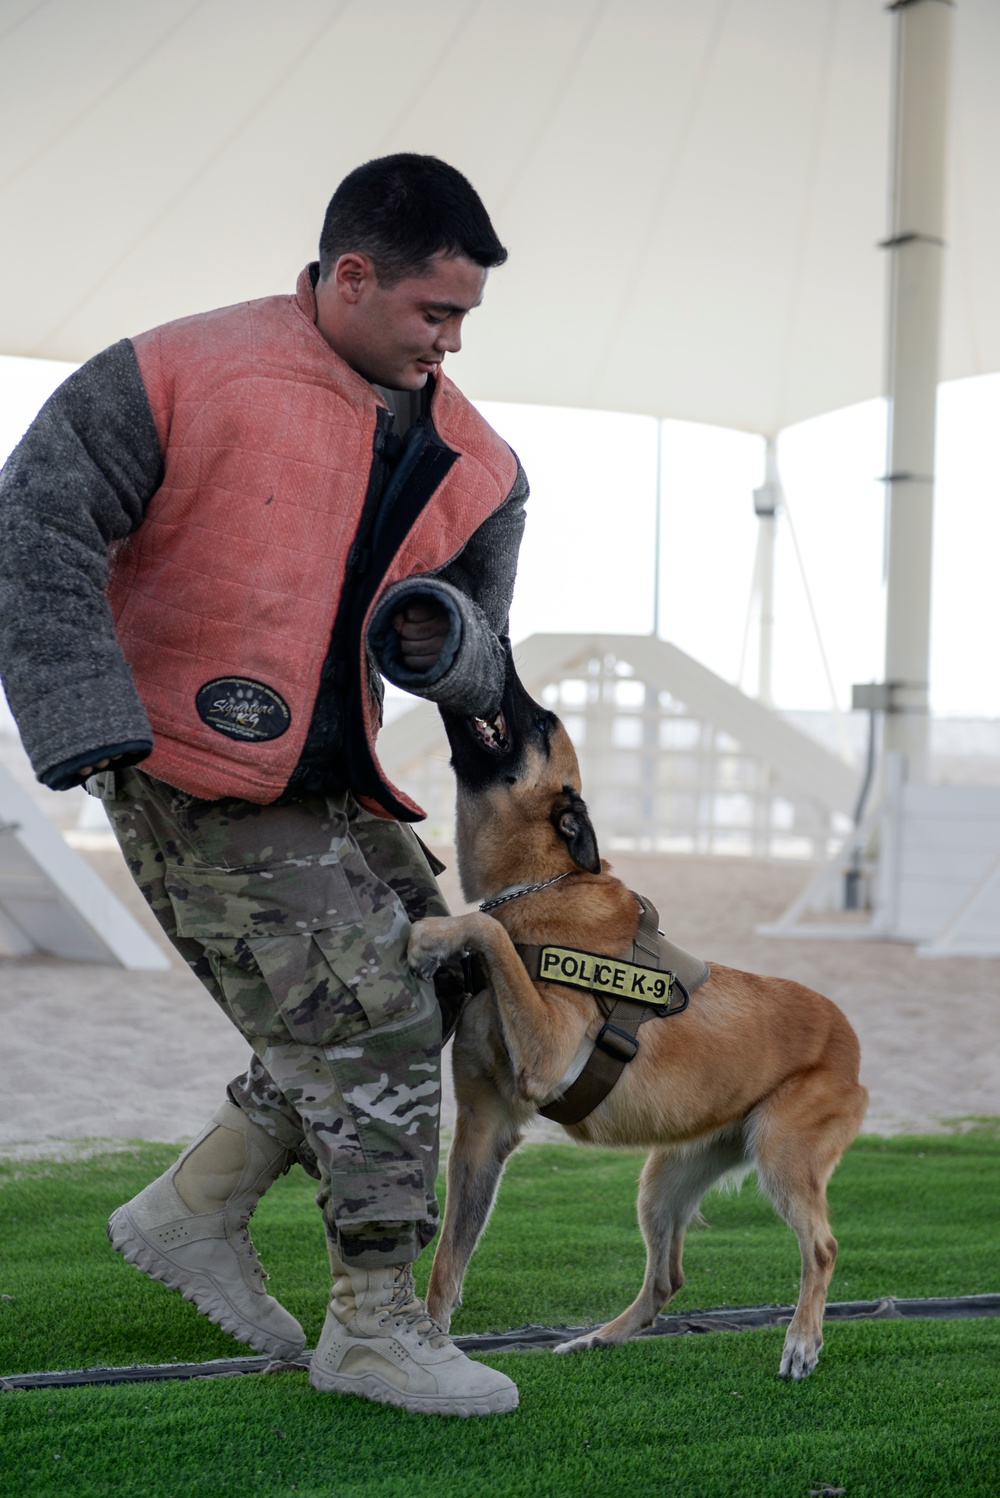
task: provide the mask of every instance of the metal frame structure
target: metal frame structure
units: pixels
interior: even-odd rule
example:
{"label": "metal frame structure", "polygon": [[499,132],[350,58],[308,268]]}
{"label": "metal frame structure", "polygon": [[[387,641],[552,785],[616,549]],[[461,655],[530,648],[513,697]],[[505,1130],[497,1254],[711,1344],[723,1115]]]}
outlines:
{"label": "metal frame structure", "polygon": [[[607,849],[826,859],[850,828],[859,773],[775,713],[669,643],[649,635],[534,635],[514,649],[519,675],[534,697],[560,713],[577,746],[587,800]],[[393,778],[401,778],[429,812],[429,836],[451,838],[454,792],[445,737],[436,709],[422,703],[401,713],[384,729],[379,741],[379,756]]]}
{"label": "metal frame structure", "polygon": [[0,765],[0,952],[16,957],[43,954],[71,960],[115,964],[129,969],[162,971],[170,967],[169,960],[128,911],[73,848],[4,767]]}

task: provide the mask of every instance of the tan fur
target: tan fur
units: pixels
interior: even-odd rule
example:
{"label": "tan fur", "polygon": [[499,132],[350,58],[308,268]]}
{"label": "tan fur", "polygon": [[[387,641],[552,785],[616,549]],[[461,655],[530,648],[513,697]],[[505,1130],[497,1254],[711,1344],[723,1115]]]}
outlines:
{"label": "tan fur", "polygon": [[[583,1143],[653,1147],[641,1176],[638,1210],[647,1249],[646,1278],[634,1303],[611,1323],[556,1350],[566,1351],[622,1342],[647,1326],[681,1285],[683,1236],[705,1190],[726,1173],[756,1169],[761,1188],[798,1237],[803,1265],[798,1305],[786,1336],[780,1373],[799,1378],[813,1371],[822,1342],[822,1316],[837,1249],[827,1221],[826,1183],[863,1119],[868,1094],[858,1081],[859,1049],[855,1033],[834,1003],[800,984],[713,965],[711,976],[682,1015],[648,1021],[640,1031],[640,1050],[603,1103],[568,1134]],[[637,902],[604,863],[600,875],[577,869],[550,812],[566,785],[579,790],[579,771],[571,742],[559,724],[547,755],[529,748],[520,779],[477,795],[459,787],[458,852],[463,889],[471,902],[508,887],[572,871],[552,887],[499,906],[493,913],[424,920],[413,928],[410,962],[425,973],[456,952],[476,952],[486,964],[491,987],[467,1004],[456,1035],[454,1053],[457,1126],[449,1161],[446,1212],[430,1280],[428,1308],[445,1327],[459,1301],[464,1272],[490,1211],[505,1161],[539,1106],[565,1089],[567,1072],[587,1054],[604,1018],[590,994],[530,980],[511,942],[548,943],[614,956],[627,955],[638,923]]]}

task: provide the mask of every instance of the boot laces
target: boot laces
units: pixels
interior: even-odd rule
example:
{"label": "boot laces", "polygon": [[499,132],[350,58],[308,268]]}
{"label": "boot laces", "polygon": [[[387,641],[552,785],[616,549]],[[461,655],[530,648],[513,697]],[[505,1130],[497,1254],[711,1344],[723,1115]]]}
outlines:
{"label": "boot laces", "polygon": [[252,1272],[263,1282],[269,1277],[264,1269],[250,1235],[249,1228],[250,1218],[258,1202],[254,1200],[240,1215],[235,1226],[239,1234],[238,1240],[245,1256],[250,1262]]}
{"label": "boot laces", "polygon": [[395,1328],[404,1327],[417,1332],[418,1346],[427,1341],[432,1348],[439,1348],[448,1344],[450,1338],[429,1314],[425,1305],[415,1295],[411,1269],[408,1265],[396,1268],[388,1301],[380,1308],[391,1314]]}

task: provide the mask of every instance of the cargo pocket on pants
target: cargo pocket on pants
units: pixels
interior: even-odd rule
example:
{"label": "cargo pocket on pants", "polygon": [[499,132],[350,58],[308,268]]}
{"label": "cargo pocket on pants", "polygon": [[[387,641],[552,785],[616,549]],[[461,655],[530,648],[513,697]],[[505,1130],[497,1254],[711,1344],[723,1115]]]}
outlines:
{"label": "cargo pocket on pants", "polygon": [[179,933],[202,944],[225,997],[231,1020],[251,1039],[326,1047],[341,1044],[370,1027],[366,1008],[328,959],[328,951],[338,943],[335,933],[361,929],[361,912],[342,868],[336,862],[278,865],[269,869],[171,868],[165,877]]}
{"label": "cargo pocket on pants", "polygon": [[402,937],[380,948],[371,931],[364,931],[362,943],[351,939],[350,934],[331,928],[314,932],[314,939],[335,979],[349,990],[364,1012],[373,1032],[392,1026],[414,1015],[421,995],[421,981],[406,962],[406,937],[409,927],[404,921]]}

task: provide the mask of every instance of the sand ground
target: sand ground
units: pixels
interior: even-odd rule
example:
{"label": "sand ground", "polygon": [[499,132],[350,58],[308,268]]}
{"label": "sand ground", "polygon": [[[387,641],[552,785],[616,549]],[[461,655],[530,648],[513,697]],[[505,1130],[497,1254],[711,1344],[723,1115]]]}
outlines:
{"label": "sand ground", "polygon": [[[730,859],[628,855],[614,861],[616,873],[656,902],[667,935],[710,961],[797,979],[827,994],[844,1010],[859,1034],[863,1055],[862,1078],[872,1094],[867,1130],[884,1133],[930,1129],[955,1116],[1000,1114],[1000,1047],[996,1046],[1000,961],[982,959],[927,960],[901,944],[773,938],[756,934],[757,924],[775,919],[803,886],[810,872],[801,866]],[[176,956],[169,971],[152,973],[42,959],[0,959],[0,1030],[5,1078],[0,1105],[0,1154],[47,1154],[86,1139],[186,1140],[199,1131],[225,1095],[226,1082],[246,1065],[247,1047]],[[84,855],[140,920],[162,941],[113,844],[98,835]],[[453,909],[462,909],[450,850],[439,850],[451,867],[442,882]],[[447,1087],[443,1123],[453,1122],[455,1104]]]}

